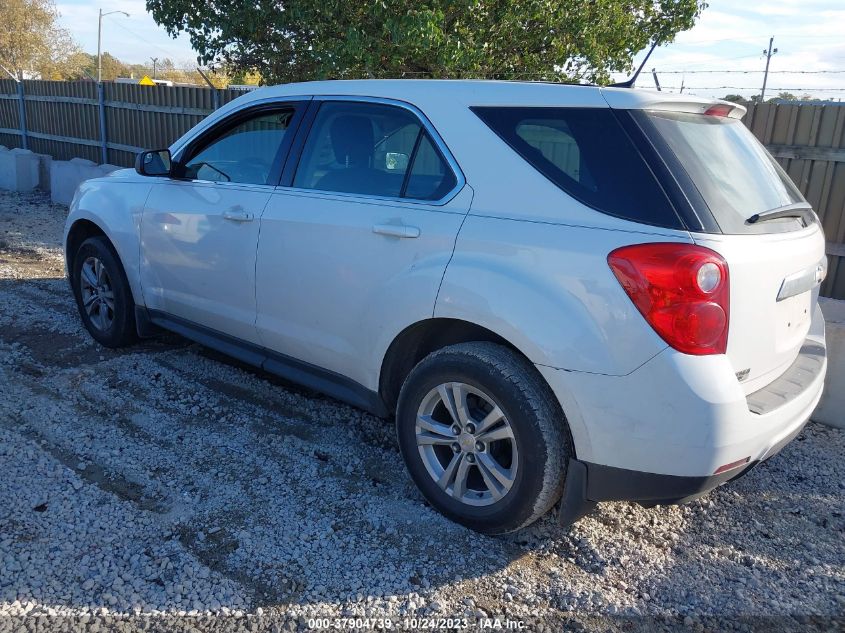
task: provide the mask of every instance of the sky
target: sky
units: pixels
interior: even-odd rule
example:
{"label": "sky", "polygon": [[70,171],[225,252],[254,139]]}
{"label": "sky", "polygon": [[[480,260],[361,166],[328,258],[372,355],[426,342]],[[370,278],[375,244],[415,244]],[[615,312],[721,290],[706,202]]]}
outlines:
{"label": "sky", "polygon": [[[783,89],[798,95],[808,93],[817,98],[845,99],[845,0],[776,0],[741,2],[726,0],[711,0],[693,28],[678,35],[675,42],[655,50],[645,67],[637,86],[654,88],[654,81],[649,71],[655,67],[660,85],[677,93],[683,83],[685,92],[711,97],[738,94],[749,96],[760,93],[766,61],[763,51],[768,47],[770,37],[774,37],[773,47],[779,50],[771,59],[766,98],[774,96]],[[643,51],[634,58],[637,66],[644,56]],[[734,72],[702,72],[727,70]]]}
{"label": "sky", "polygon": [[104,12],[119,11],[129,12],[129,17],[116,13],[103,17],[102,49],[126,63],[142,63],[151,64],[150,57],[171,58],[177,66],[196,64],[196,53],[192,50],[188,36],[182,35],[173,40],[163,28],[158,26],[146,9],[144,0],[110,0],[99,3],[83,0],[55,0],[60,15],[59,24],[67,29],[87,53],[97,53],[98,12],[101,7]]}
{"label": "sky", "polygon": [[[763,52],[772,36],[778,52],[771,59],[767,96],[774,96],[783,89],[798,95],[807,93],[816,98],[845,99],[845,0],[776,0],[741,2],[729,0],[711,0],[694,27],[678,36],[675,42],[657,49],[649,60],[637,85],[646,89],[655,87],[651,69],[656,69],[659,81],[664,90],[678,92],[683,83],[684,92],[710,97],[739,94],[747,97],[760,92],[765,64]],[[149,57],[170,58],[180,67],[195,63],[196,56],[186,35],[172,40],[146,11],[144,0],[114,0],[101,4],[83,0],[57,0],[57,7],[61,15],[60,20],[87,52],[96,53],[98,10],[102,5],[104,11],[124,10],[131,15],[112,14],[103,18],[103,49],[129,63],[151,63]],[[644,57],[643,52],[635,57],[636,65]]]}

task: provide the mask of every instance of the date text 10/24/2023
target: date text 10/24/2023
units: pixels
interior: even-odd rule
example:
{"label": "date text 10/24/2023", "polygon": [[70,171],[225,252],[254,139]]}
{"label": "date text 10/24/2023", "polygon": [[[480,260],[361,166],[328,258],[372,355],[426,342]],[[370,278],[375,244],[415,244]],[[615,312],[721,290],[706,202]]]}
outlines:
{"label": "date text 10/24/2023", "polygon": [[527,623],[522,620],[498,617],[487,617],[474,619],[466,618],[431,617],[373,618],[340,617],[342,618],[310,618],[307,623],[309,629],[316,630],[398,630],[405,631],[428,630],[448,630],[453,631],[457,629],[495,631],[521,631],[527,629]]}

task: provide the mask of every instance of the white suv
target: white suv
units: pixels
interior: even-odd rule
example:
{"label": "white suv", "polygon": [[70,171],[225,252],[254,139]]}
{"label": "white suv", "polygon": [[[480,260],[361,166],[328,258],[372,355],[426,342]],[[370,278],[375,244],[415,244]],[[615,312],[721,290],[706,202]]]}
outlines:
{"label": "white suv", "polygon": [[826,364],[824,328],[816,297],[826,270],[824,237],[815,214],[778,165],[738,120],[745,110],[733,104],[629,89],[531,83],[402,80],[304,83],[252,91],[213,113],[168,149],[140,154],[135,168],[83,183],[72,202],[66,229],[66,266],[82,319],[96,341],[115,348],[164,328],[384,417],[395,415],[399,445],[414,482],[435,508],[468,527],[491,534],[516,530],[543,515],[562,498],[560,521],[571,524],[601,500],[632,500],[648,505],[682,502],[739,476],[778,451],[799,432],[821,396]]}

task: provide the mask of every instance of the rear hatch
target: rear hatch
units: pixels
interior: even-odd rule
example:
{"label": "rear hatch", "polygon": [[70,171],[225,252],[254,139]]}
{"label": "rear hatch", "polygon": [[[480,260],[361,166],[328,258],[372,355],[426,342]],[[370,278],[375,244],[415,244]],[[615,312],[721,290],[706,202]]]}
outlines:
{"label": "rear hatch", "polygon": [[760,389],[787,370],[798,354],[807,336],[817,301],[818,287],[826,272],[825,239],[816,215],[786,174],[738,118],[743,113],[727,103],[708,106],[684,107],[682,112],[668,107],[647,108],[635,114],[642,129],[648,136],[658,139],[656,146],[674,173],[682,171],[691,204],[710,214],[717,230],[691,233],[694,241],[721,254],[728,263],[730,280],[730,315],[727,354],[746,393]]}

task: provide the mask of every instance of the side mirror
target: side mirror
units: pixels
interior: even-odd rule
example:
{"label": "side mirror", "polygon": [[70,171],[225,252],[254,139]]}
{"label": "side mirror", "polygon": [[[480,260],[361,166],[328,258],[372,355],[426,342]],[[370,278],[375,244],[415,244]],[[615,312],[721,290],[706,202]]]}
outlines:
{"label": "side mirror", "polygon": [[170,151],[166,149],[159,150],[143,151],[137,155],[135,163],[135,169],[137,173],[146,176],[171,176],[172,172],[172,161]]}

